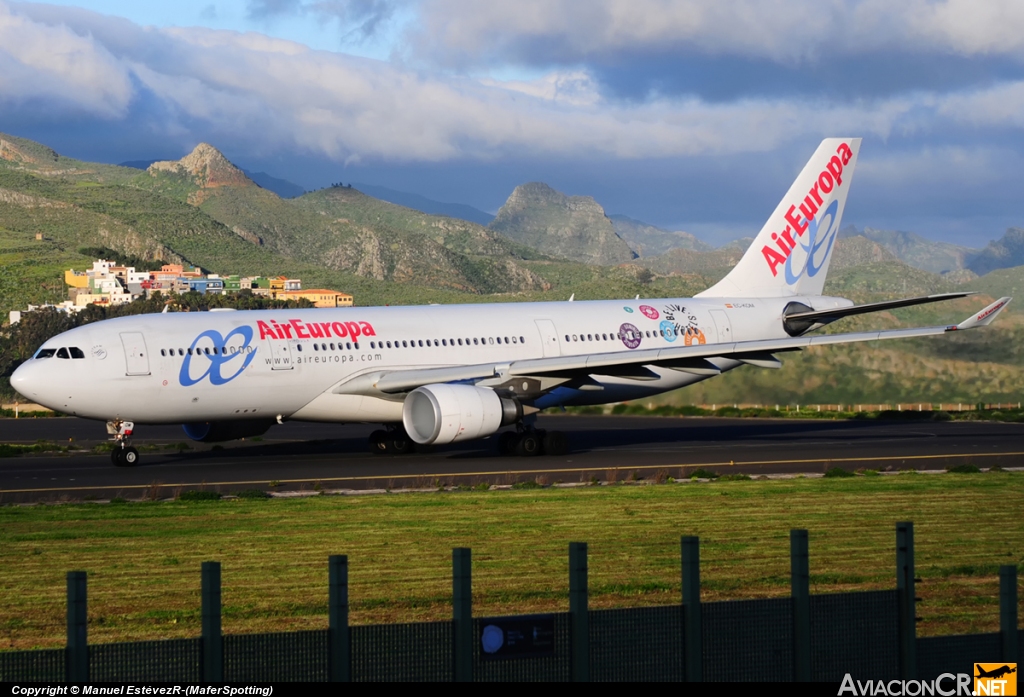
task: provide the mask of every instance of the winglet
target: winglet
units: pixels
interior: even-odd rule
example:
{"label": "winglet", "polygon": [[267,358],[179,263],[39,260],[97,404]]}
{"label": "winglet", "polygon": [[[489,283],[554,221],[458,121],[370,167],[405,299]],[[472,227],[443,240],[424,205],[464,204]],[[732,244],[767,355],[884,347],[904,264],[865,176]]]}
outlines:
{"label": "winglet", "polygon": [[1003,297],[988,306],[978,313],[968,318],[959,324],[949,328],[951,330],[962,330],[989,325],[995,318],[1006,306],[1011,301],[1012,297]]}

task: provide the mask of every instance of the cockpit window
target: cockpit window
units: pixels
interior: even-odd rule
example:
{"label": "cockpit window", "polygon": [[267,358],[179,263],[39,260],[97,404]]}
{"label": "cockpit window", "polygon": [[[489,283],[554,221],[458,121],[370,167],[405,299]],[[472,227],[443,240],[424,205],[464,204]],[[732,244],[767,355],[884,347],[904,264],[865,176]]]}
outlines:
{"label": "cockpit window", "polygon": [[84,359],[85,355],[81,348],[75,347],[69,347],[68,351],[72,359]]}
{"label": "cockpit window", "polygon": [[56,353],[56,349],[50,348],[45,348],[39,350],[34,358],[41,359],[53,357]]}
{"label": "cockpit window", "polygon": [[70,357],[66,348],[63,347],[57,350],[56,357],[64,359],[69,359]]}

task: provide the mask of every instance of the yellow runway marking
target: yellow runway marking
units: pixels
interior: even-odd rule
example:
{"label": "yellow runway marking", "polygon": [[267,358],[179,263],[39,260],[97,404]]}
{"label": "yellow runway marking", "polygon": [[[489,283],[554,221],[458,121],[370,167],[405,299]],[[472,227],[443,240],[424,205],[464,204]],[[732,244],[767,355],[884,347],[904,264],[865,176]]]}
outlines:
{"label": "yellow runway marking", "polygon": [[503,475],[517,475],[562,474],[605,471],[612,469],[621,470],[656,470],[676,468],[701,468],[718,467],[853,463],[862,462],[915,461],[955,458],[978,458],[1024,456],[1024,452],[1005,452],[1001,453],[966,453],[931,455],[838,458],[821,458],[794,460],[739,461],[613,467],[601,466],[570,468],[519,470],[499,470],[457,473],[434,473],[373,475],[325,478],[310,477],[298,479],[272,480],[267,479],[213,482],[159,483],[120,485],[38,488],[28,489],[0,489],[0,494],[89,491],[119,489],[149,489],[155,487],[192,487],[215,486],[264,485],[271,481],[277,481],[281,484],[291,484],[311,482],[329,483],[336,482],[398,480],[427,477],[432,478],[473,477]]}

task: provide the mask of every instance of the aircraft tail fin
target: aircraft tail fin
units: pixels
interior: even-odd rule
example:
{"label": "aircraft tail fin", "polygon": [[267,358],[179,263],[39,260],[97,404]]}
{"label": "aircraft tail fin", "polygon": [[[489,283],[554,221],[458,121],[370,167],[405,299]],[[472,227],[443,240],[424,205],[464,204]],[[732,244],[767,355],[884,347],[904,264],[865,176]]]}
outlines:
{"label": "aircraft tail fin", "polygon": [[861,138],[830,138],[823,140],[744,255],[728,275],[712,287],[700,293],[696,297],[775,297],[821,295],[861,144]]}

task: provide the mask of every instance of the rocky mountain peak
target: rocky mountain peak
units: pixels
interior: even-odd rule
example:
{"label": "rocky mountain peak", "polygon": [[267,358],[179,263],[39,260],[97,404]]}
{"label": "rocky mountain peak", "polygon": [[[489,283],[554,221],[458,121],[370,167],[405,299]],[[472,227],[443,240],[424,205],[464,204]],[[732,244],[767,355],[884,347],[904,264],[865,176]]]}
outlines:
{"label": "rocky mountain peak", "polygon": [[216,148],[206,143],[200,143],[188,155],[177,161],[163,161],[153,163],[148,170],[151,174],[162,171],[187,175],[193,178],[196,184],[202,188],[212,188],[224,186],[248,186],[254,184],[241,170],[234,165]]}
{"label": "rocky mountain peak", "polygon": [[510,212],[535,206],[551,206],[560,207],[570,211],[589,213],[594,215],[605,216],[605,210],[591,196],[568,196],[541,182],[531,182],[517,186],[509,197],[502,209]]}
{"label": "rocky mountain peak", "polygon": [[617,264],[629,261],[636,256],[625,241],[619,237],[604,210],[591,196],[567,196],[544,183],[531,182],[516,187],[489,227],[511,239],[549,254],[590,264]]}

